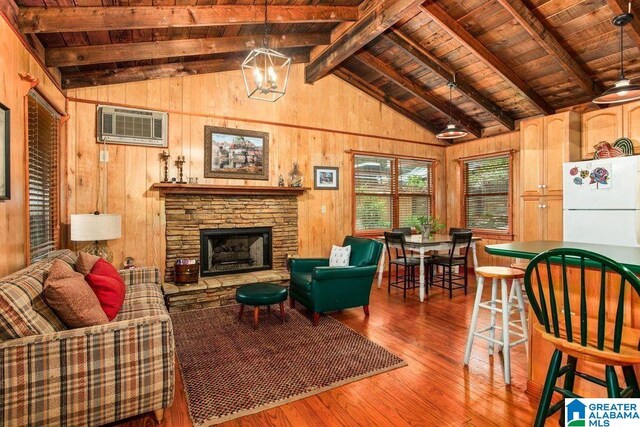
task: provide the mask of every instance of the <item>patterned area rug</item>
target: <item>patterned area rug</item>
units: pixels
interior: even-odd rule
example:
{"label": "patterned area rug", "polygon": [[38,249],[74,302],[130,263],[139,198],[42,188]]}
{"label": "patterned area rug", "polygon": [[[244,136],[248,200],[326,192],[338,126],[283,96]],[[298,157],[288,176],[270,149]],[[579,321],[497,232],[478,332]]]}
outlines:
{"label": "patterned area rug", "polygon": [[254,330],[252,324],[252,310],[247,309],[241,322],[237,321],[238,305],[171,314],[175,334],[176,350],[187,396],[190,416],[195,426],[208,426],[264,410],[328,390],[335,387],[407,365],[404,361],[331,317],[323,317],[317,327],[312,326],[310,320],[295,310],[287,309],[286,321],[283,325],[273,312],[268,317],[265,309],[260,310],[260,325]]}

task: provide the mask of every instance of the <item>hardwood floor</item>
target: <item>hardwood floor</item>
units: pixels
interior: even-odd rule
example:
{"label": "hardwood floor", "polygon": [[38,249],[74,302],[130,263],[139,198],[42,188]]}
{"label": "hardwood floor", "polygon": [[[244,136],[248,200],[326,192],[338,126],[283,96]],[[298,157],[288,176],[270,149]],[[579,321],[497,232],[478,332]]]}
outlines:
{"label": "hardwood floor", "polygon": [[[366,320],[361,308],[346,310],[334,315],[338,320],[408,361],[408,366],[342,386],[338,388],[256,414],[227,422],[224,426],[307,426],[368,425],[403,426],[407,425],[470,426],[524,426],[532,424],[537,406],[537,398],[525,394],[527,369],[524,347],[519,345],[512,350],[512,386],[504,386],[501,355],[487,356],[487,341],[476,339],[469,368],[465,368],[462,363],[475,289],[472,285],[467,296],[458,290],[451,301],[444,290],[434,288],[425,303],[419,303],[417,290],[409,292],[404,302],[401,290],[393,289],[389,296],[385,287],[372,289],[371,316]],[[181,378],[178,372],[175,401],[166,412],[162,426],[190,426],[190,422]],[[121,424],[130,427],[154,425],[152,414]],[[557,425],[556,417],[548,425]],[[488,321],[487,314],[478,322]]]}

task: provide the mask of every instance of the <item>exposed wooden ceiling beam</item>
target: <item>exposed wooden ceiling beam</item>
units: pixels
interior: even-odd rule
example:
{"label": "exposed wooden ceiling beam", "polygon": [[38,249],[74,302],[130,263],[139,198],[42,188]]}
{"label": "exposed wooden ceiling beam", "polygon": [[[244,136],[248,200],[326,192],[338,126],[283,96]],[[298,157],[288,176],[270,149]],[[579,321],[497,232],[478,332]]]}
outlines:
{"label": "exposed wooden ceiling beam", "polygon": [[372,97],[378,101],[418,124],[430,132],[434,134],[438,133],[442,129],[439,129],[434,125],[423,118],[412,112],[399,101],[396,99],[387,95],[386,94],[343,66],[340,66],[332,71],[333,74]]}
{"label": "exposed wooden ceiling beam", "polygon": [[[170,78],[229,71],[239,71],[244,57],[180,62],[155,65],[129,67],[125,68],[107,69],[66,73],[62,74],[62,84],[64,89],[115,84],[164,78]],[[290,55],[293,63],[306,63],[309,59],[309,52],[288,53],[286,50],[281,52]]]}
{"label": "exposed wooden ceiling beam", "polygon": [[471,99],[490,114],[509,130],[514,130],[515,126],[514,119],[512,118],[498,106],[479,92],[463,79],[458,76],[454,76],[453,72],[437,58],[400,32],[396,30],[390,30],[379,37],[389,41],[403,51],[416,62],[431,70],[449,82],[455,79],[458,90]]}
{"label": "exposed wooden ceiling beam", "polygon": [[521,78],[461,25],[432,0],[428,0],[421,5],[421,9],[427,14],[447,32],[452,37],[484,62],[491,69],[509,83],[525,97],[529,101],[545,114],[552,114],[556,111]]}
{"label": "exposed wooden ceiling beam", "polygon": [[[449,115],[449,104],[431,94],[426,90],[385,63],[367,51],[362,51],[353,56],[365,65],[373,69],[386,78],[410,93],[414,96],[432,106],[444,114]],[[464,127],[471,133],[477,137],[481,137],[481,127],[476,123],[470,120],[456,109],[452,108],[452,118]]]}
{"label": "exposed wooden ceiling beam", "polygon": [[[262,45],[262,35],[249,36],[223,37],[200,39],[185,39],[149,42],[55,48],[46,49],[46,60],[47,66],[59,67],[80,65],[155,59],[186,56],[193,56],[246,51]],[[291,33],[293,34],[271,35],[269,41],[269,46],[275,48],[308,47],[323,44],[328,44],[330,36],[328,33]]]}
{"label": "exposed wooden ceiling beam", "polygon": [[[640,48],[640,21],[637,14],[634,14],[635,16],[631,23],[625,26],[628,36],[633,39],[636,46]],[[628,12],[628,0],[607,0],[608,5],[609,7],[615,15],[619,15]]]}
{"label": "exposed wooden ceiling beam", "polygon": [[[21,7],[19,13],[19,28],[22,33],[72,32],[184,27],[254,24],[264,23],[264,5],[211,5],[209,6],[147,6],[125,7]],[[357,6],[309,6],[271,5],[268,9],[268,19],[270,23],[316,23],[354,21],[358,19],[359,12]]]}
{"label": "exposed wooden ceiling beam", "polygon": [[598,84],[592,80],[583,66],[577,62],[574,58],[546,28],[542,22],[535,16],[521,0],[497,0],[532,37],[548,54],[555,58],[563,69],[586,93],[592,97],[599,95],[602,91]]}
{"label": "exposed wooden ceiling beam", "polygon": [[357,22],[345,31],[325,49],[318,53],[305,68],[305,79],[307,83],[314,83],[328,74],[343,61],[355,53],[380,34],[400,20],[409,8],[414,7],[421,3],[421,0],[378,0],[376,4],[363,14]]}

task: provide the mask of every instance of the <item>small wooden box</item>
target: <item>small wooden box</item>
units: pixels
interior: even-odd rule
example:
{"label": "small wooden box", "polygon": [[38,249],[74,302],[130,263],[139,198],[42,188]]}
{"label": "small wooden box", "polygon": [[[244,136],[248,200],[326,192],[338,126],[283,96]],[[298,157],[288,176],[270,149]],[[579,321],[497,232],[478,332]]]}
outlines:
{"label": "small wooden box", "polygon": [[199,278],[199,274],[200,266],[198,262],[194,264],[175,264],[175,281],[176,285],[195,283],[197,283]]}

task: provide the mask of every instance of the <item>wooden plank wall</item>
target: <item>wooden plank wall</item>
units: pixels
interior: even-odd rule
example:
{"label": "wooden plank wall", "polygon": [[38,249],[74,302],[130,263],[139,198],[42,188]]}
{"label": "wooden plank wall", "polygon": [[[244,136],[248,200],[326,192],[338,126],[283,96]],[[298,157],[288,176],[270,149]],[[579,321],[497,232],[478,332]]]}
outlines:
{"label": "wooden plank wall", "polygon": [[25,185],[26,181],[25,160],[25,116],[24,97],[30,89],[30,84],[20,79],[18,73],[29,73],[40,81],[38,87],[57,108],[64,110],[65,102],[64,97],[25,47],[1,14],[0,16],[0,102],[10,109],[11,123],[10,165],[11,169],[11,200],[0,201],[0,277],[24,267],[25,263],[26,222]]}
{"label": "wooden plank wall", "polygon": [[[327,256],[333,244],[340,243],[345,235],[351,233],[352,215],[352,194],[351,157],[345,150],[358,150],[435,158],[440,161],[436,171],[438,216],[445,217],[444,188],[445,176],[444,147],[423,144],[439,144],[432,134],[332,75],[312,85],[304,84],[303,65],[293,65],[286,97],[273,104],[247,99],[240,71],[73,90],[68,91],[70,119],[68,125],[67,210],[62,213],[62,221],[67,224],[70,213],[88,213],[98,208],[123,215],[123,238],[109,243],[118,264],[127,256],[133,256],[138,265],[164,265],[164,227],[162,199],[148,188],[161,179],[160,149],[117,145],[109,145],[110,161],[106,169],[98,165],[99,147],[95,142],[96,105],[76,99],[115,103],[171,111],[169,115],[169,148],[173,157],[179,154],[186,156],[185,173],[186,177],[198,177],[198,182],[225,185],[277,185],[279,174],[286,175],[296,160],[305,176],[305,186],[313,187],[313,165],[338,166],[340,170],[340,187],[338,191],[312,190],[299,198],[299,253],[304,256]],[[204,179],[204,125],[222,126],[263,131],[270,133],[270,180],[266,181]],[[100,176],[108,200],[97,201]],[[344,134],[335,130],[386,137],[393,139]],[[292,124],[323,129],[316,130],[288,127],[281,124]],[[274,124],[251,123],[251,120],[267,121]],[[398,141],[394,138],[416,142]]]}
{"label": "wooden plank wall", "polygon": [[[503,134],[448,146],[446,150],[446,187],[447,227],[462,227],[464,223],[462,200],[463,192],[462,171],[457,159],[473,156],[484,155],[511,150],[519,150],[519,131]],[[519,206],[518,202],[520,191],[519,153],[515,153],[512,162],[512,192],[513,222],[512,227],[515,233],[519,231],[520,217]],[[479,265],[508,265],[510,260],[503,257],[491,256],[484,251],[484,245],[488,244],[507,243],[503,240],[484,238],[477,248]],[[514,234],[514,240],[518,240],[518,235]]]}

